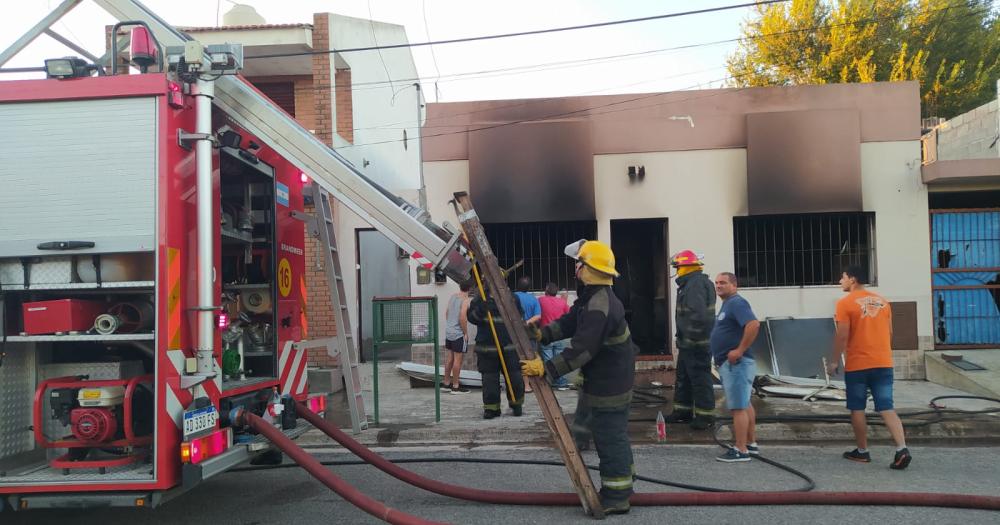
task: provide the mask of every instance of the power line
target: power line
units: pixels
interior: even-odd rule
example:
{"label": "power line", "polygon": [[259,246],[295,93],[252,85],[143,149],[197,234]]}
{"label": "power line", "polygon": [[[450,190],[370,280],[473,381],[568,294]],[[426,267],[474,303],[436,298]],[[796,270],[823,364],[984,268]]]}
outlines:
{"label": "power line", "polygon": [[[658,50],[620,55],[624,57],[640,54],[677,50],[716,44],[740,41],[761,39],[816,30],[827,29],[844,26],[858,25],[901,18],[904,14],[890,16],[876,17],[832,24],[826,24],[791,30],[755,35],[711,42],[685,45]],[[509,104],[438,117],[427,117],[426,122],[434,120],[450,119],[460,116],[468,115],[477,113],[524,106],[538,101],[538,98]],[[354,128],[353,131],[386,129],[404,129],[412,126],[417,121],[405,121],[364,128]],[[961,2],[947,6],[925,11],[925,13],[931,13],[947,11],[963,5]],[[955,19],[979,15],[987,11],[988,9],[974,11],[956,18]],[[619,86],[614,86],[598,90],[579,93],[572,96],[579,96],[614,88]],[[690,72],[661,78],[673,78],[693,74],[697,72]],[[454,127],[449,125],[437,126],[432,126],[424,124],[424,128],[443,127]],[[614,58],[618,57],[614,56],[600,58]],[[590,61],[596,59],[584,59]],[[411,80],[420,80],[416,78]],[[698,86],[690,86],[693,88]]]}
{"label": "power line", "polygon": [[[901,18],[904,14],[889,16],[873,17],[846,22],[819,25],[796,29],[713,41],[682,45],[664,48],[620,54],[519,66],[490,69],[436,76],[435,81],[443,78],[445,82],[452,82],[468,77],[472,79],[487,78],[495,76],[503,76],[509,73],[517,74],[584,66],[591,63],[636,58],[654,54],[732,43],[757,40],[817,30],[870,23]],[[353,83],[351,90],[356,91],[371,89],[379,89],[391,82],[383,80]],[[413,82],[432,78],[419,76],[392,80],[394,82]],[[959,4],[925,11],[929,13],[949,10],[959,6]],[[969,16],[981,14],[986,10],[980,10],[969,14]]]}
{"label": "power line", "polygon": [[245,60],[255,59],[301,56],[335,53],[346,53],[389,49],[408,48],[478,41],[552,33],[611,26],[710,13],[763,5],[789,2],[791,0],[760,0],[760,1],[695,10],[636,18],[588,24],[502,34],[490,35],[424,42],[396,44],[381,46],[370,46],[354,48],[319,50],[289,53],[278,53],[245,57]]}
{"label": "power line", "polygon": [[[465,130],[439,133],[430,135],[422,135],[421,139],[472,133],[525,123],[546,121],[601,109],[677,93],[673,92],[647,94],[623,100],[591,106],[566,112],[545,115],[538,117],[521,119]],[[750,87],[721,89],[705,96],[680,99],[601,112],[595,114],[600,115],[624,111],[631,111],[693,100],[738,93],[752,88]],[[401,142],[400,138],[360,144],[352,144],[344,147],[358,147]],[[748,73],[733,75],[711,81],[713,82],[725,82],[749,75]],[[485,111],[495,111],[504,107],[504,106],[487,108],[467,113],[468,114]],[[953,4],[950,6],[926,12],[943,11],[957,7],[963,4]],[[450,119],[464,114],[438,116],[439,119]],[[522,105],[532,102],[528,101],[511,105],[506,107]],[[681,91],[698,87],[691,86]],[[974,12],[966,16],[972,16],[978,13]],[[978,14],[982,14],[983,10],[979,10]],[[884,17],[888,18],[899,18],[897,17]],[[438,126],[442,127],[453,127],[451,126]]]}

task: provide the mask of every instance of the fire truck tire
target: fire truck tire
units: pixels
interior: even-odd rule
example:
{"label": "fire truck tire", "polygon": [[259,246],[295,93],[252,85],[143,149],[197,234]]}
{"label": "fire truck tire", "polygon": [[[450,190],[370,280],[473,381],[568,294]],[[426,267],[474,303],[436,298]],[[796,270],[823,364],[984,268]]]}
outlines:
{"label": "fire truck tire", "polygon": [[283,463],[284,455],[280,450],[275,449],[271,449],[257,456],[250,461],[250,465],[279,465]]}

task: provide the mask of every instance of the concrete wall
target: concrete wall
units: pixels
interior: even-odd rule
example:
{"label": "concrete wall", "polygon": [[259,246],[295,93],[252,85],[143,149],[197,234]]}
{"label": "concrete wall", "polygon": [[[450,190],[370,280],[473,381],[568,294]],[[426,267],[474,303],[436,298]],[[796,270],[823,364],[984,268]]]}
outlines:
{"label": "concrete wall", "polygon": [[[412,56],[408,48],[388,50],[335,54],[331,65],[334,69],[350,67],[353,114],[353,144],[347,148],[364,174],[393,191],[420,188],[418,143],[419,123],[422,119],[422,110],[418,108],[418,96],[412,80],[387,83],[391,79],[415,79],[417,75]],[[341,49],[407,43],[407,37],[403,26],[331,14],[329,18],[330,49]],[[334,114],[335,122],[345,122]],[[404,131],[408,141],[403,141]]]}
{"label": "concrete wall", "polygon": [[937,160],[955,160],[993,158],[1000,158],[1000,147],[998,139],[1000,135],[1000,99],[990,102],[973,110],[950,119],[937,128]]}
{"label": "concrete wall", "polygon": [[[595,188],[599,240],[610,242],[610,220],[632,218],[668,218],[670,252],[688,248],[706,254],[707,272],[732,271],[734,258],[732,217],[747,215],[746,149],[708,150],[604,155],[594,156]],[[909,141],[866,143],[861,145],[862,182],[864,209],[876,213],[876,251],[879,285],[872,288],[893,301],[917,301],[919,349],[896,353],[898,376],[912,378],[922,375],[922,350],[933,348],[927,192],[919,177],[920,159],[919,141]],[[833,314],[835,302],[844,295],[838,286],[742,289],[759,316],[827,317]],[[454,220],[454,213],[446,203],[452,192],[468,188],[468,161],[425,162],[430,210],[437,220]],[[412,283],[415,296],[436,292],[442,299],[458,288],[454,284],[422,286]],[[624,175],[628,165],[645,165],[645,182],[631,185]],[[672,286],[670,305],[675,303],[676,288]]]}
{"label": "concrete wall", "polygon": [[[706,272],[732,271],[734,258],[732,217],[747,215],[746,178],[746,151],[740,149],[596,156],[595,161],[595,192],[597,196],[598,235],[601,240],[610,241],[610,220],[625,218],[668,218],[670,252],[689,248],[706,255]],[[919,333],[930,344],[932,326],[927,199],[926,189],[919,181],[919,143],[915,141],[884,143],[861,144],[864,210],[876,212],[876,252],[879,281],[875,289],[894,301],[918,301]],[[742,294],[750,300],[759,316],[832,317],[835,302],[843,295],[838,286],[743,289]],[[629,184],[623,174],[627,165],[646,165],[646,180],[639,184]],[[671,306],[676,302],[674,288],[671,294]]]}

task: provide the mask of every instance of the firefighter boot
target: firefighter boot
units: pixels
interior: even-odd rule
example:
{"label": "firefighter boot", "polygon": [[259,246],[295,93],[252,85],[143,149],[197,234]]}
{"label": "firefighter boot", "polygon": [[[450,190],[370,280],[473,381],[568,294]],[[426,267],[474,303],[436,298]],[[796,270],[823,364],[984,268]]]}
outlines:
{"label": "firefighter boot", "polygon": [[694,418],[690,422],[690,428],[701,431],[706,430],[714,426],[715,420],[714,416],[708,415],[703,415],[699,414],[694,416]]}
{"label": "firefighter boot", "polygon": [[603,510],[606,515],[625,514],[629,513],[630,509],[630,502],[627,500],[606,500],[603,496],[600,500]]}
{"label": "firefighter boot", "polygon": [[692,411],[688,410],[674,410],[673,412],[665,417],[665,423],[685,423],[692,422],[693,416]]}

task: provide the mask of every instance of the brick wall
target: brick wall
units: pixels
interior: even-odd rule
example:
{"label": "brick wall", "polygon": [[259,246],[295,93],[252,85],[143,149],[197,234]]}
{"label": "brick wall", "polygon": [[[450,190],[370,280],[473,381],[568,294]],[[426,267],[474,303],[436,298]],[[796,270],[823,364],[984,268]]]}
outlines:
{"label": "brick wall", "polygon": [[[331,84],[331,55],[327,53],[312,54],[313,87],[314,101],[314,129],[317,137],[328,145],[332,145],[334,128],[333,121],[333,105],[332,94],[329,88]],[[318,13],[313,16],[313,50],[325,50],[330,48],[329,33],[329,14]]]}
{"label": "brick wall", "polygon": [[[312,56],[312,77],[308,83],[296,83],[295,89],[297,118],[304,127],[311,130],[322,141],[328,145],[332,145],[334,129],[333,124],[333,103],[331,89],[331,54],[323,53]],[[315,238],[306,234],[305,248],[307,309],[308,338],[315,339],[336,336],[337,330],[334,314],[330,304],[330,292],[324,267],[325,255]],[[329,14],[316,13],[313,18],[313,50],[329,50]],[[327,355],[324,348],[309,350],[309,365],[313,367],[331,367],[338,365],[338,360]],[[314,207],[306,205],[305,212],[314,216],[317,212]]]}
{"label": "brick wall", "polygon": [[944,160],[983,159],[988,158],[1000,158],[1000,145],[997,140],[1000,133],[1000,112],[998,112],[998,100],[994,100],[987,104],[949,120],[937,128],[937,160]]}
{"label": "brick wall", "polygon": [[[325,269],[325,256],[318,240],[307,234],[305,242],[305,275],[307,299],[307,312],[308,332],[305,337],[311,339],[317,339],[335,336],[338,332],[333,311],[330,304],[330,292]],[[325,367],[337,366],[338,360],[327,355],[325,348],[315,348],[309,350],[309,362],[310,366]],[[312,206],[306,206],[305,212],[309,214],[318,214],[317,210]]]}
{"label": "brick wall", "polygon": [[354,143],[353,130],[353,102],[351,72],[349,68],[341,69],[337,68],[335,75],[336,130],[346,141]]}
{"label": "brick wall", "polygon": [[924,361],[924,350],[893,350],[893,374],[896,379],[909,380],[921,380],[926,378],[926,371]]}

